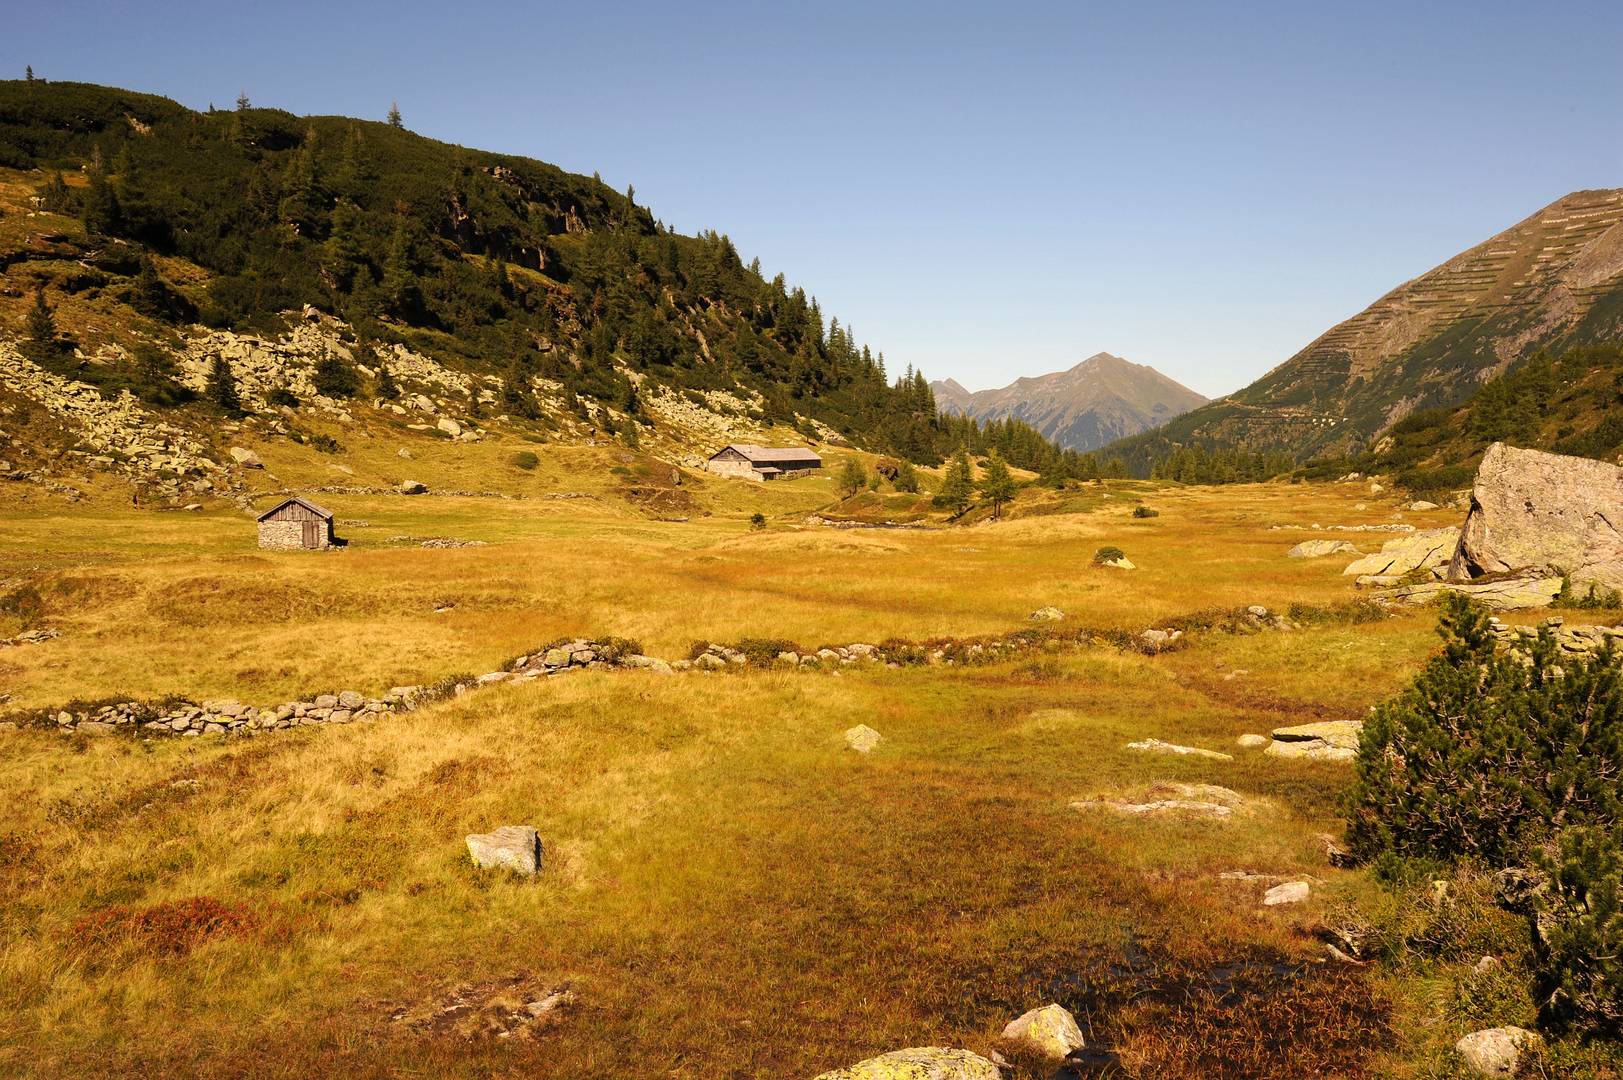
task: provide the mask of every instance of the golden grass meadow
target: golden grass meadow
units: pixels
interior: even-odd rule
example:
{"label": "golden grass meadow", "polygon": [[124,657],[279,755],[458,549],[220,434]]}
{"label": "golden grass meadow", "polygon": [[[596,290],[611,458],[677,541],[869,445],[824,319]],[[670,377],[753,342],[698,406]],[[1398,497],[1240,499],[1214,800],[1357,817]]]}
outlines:
{"label": "golden grass meadow", "polygon": [[[826,477],[767,486],[689,475],[684,520],[660,520],[624,493],[622,450],[549,447],[532,473],[485,462],[506,497],[322,495],[351,546],[331,553],[261,553],[241,512],[147,513],[108,498],[75,508],[19,499],[0,518],[0,565],[9,587],[38,593],[27,617],[61,637],[0,652],[0,685],[20,714],[77,700],[233,697],[260,704],[349,687],[365,693],[484,671],[560,637],[618,635],[671,659],[698,641],[783,638],[802,646],[1008,634],[1045,604],[1099,634],[982,664],[677,673],[609,670],[479,690],[368,724],[271,732],[254,738],[87,738],[28,728],[3,734],[0,788],[10,794],[0,849],[0,1069],[13,1076],[384,1077],[807,1077],[901,1045],[954,1045],[989,1053],[1010,1017],[1053,1000],[1073,1010],[1098,1054],[1090,1076],[1442,1076],[1468,1019],[1504,1021],[1506,993],[1445,966],[1418,980],[1328,962],[1313,926],[1374,889],[1362,872],[1329,867],[1320,834],[1337,832],[1346,765],[1280,760],[1235,747],[1236,736],[1314,719],[1354,718],[1403,685],[1434,647],[1434,614],[1423,610],[1365,623],[1331,616],[1283,633],[1203,630],[1199,614],[1248,606],[1330,612],[1354,597],[1337,561],[1284,558],[1304,533],[1269,526],[1382,523],[1401,513],[1354,485],[1262,485],[1218,490],[1126,482],[1023,495],[1012,520],[954,528],[844,529],[806,523],[833,495]],[[1165,781],[1225,785],[1252,802],[1232,819],[1129,818],[1072,809],[1091,796],[1136,796]],[[535,881],[472,868],[462,837],[506,823],[534,824],[546,851]],[[510,994],[563,993],[568,1003],[506,1038],[467,1027]],[[1148,655],[1110,635],[1193,619],[1180,648]],[[1306,875],[1324,883],[1298,908],[1259,907],[1268,883]],[[1150,737],[1234,754],[1234,761],[1141,754],[1124,745]],[[851,753],[841,732],[862,723],[884,736],[872,755]],[[1121,546],[1138,570],[1094,567],[1102,545]],[[419,468],[431,485],[454,480],[449,451]],[[290,477],[309,465],[266,451],[268,471]],[[1016,1076],[1050,1076],[1054,1066],[1015,1060]],[[459,999],[476,1007],[418,1023]],[[484,546],[422,548],[434,536]]]}

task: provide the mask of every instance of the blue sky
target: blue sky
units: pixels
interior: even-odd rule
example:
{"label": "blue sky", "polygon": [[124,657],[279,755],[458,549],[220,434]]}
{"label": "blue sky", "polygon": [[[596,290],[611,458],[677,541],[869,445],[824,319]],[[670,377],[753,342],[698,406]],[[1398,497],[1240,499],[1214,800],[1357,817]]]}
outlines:
{"label": "blue sky", "polygon": [[610,4],[84,3],[18,4],[0,46],[0,72],[110,83],[167,95],[198,108],[248,93],[255,103],[300,112],[382,116],[397,99],[409,128],[448,141],[537,157],[626,186],[674,228],[727,231],[744,255],[806,287],[899,370],[908,363],[976,389],[1067,366],[1100,349],[1153,365],[1208,395],[1239,388],[1384,292],[1576,188],[1623,185],[1623,4],[1164,4],[1024,3]]}

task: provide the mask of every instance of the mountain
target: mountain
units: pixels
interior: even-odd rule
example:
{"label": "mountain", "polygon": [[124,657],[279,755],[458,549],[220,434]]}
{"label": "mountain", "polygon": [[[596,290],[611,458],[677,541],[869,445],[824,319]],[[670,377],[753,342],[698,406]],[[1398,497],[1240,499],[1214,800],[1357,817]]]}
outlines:
{"label": "mountain", "polygon": [[1020,379],[1002,388],[971,393],[952,379],[930,383],[940,409],[982,420],[1018,419],[1028,424],[1063,448],[1086,452],[1163,423],[1206,403],[1208,399],[1152,369],[1101,351],[1065,371]]}
{"label": "mountain", "polygon": [[[626,192],[537,160],[447,144],[415,134],[400,123],[293,114],[240,101],[236,109],[196,111],[162,97],[101,85],[0,80],[0,346],[14,344],[44,375],[82,385],[112,401],[126,389],[154,416],[198,432],[227,419],[288,409],[355,409],[419,392],[481,426],[497,424],[520,438],[636,439],[663,433],[663,417],[707,411],[725,425],[781,429],[776,439],[834,439],[929,464],[963,443],[983,453],[993,441],[1013,465],[1049,469],[1064,456],[1034,433],[1009,424],[990,434],[938,414],[924,376],[888,379],[882,358],[781,275],[769,280],[720,231],[678,234]],[[222,402],[209,372],[216,356],[241,391]],[[690,448],[715,450],[716,423],[693,421],[715,435]],[[318,329],[325,344],[293,341]]]}
{"label": "mountain", "polygon": [[1253,384],[1113,448],[1140,472],[1178,445],[1222,446],[1261,451],[1287,450],[1299,458],[1357,453],[1395,423],[1419,410],[1457,405],[1488,380],[1518,366],[1542,350],[1605,344],[1623,337],[1623,189],[1581,191],[1565,196],[1518,224],[1389,292],[1356,316],[1337,325]]}
{"label": "mountain", "polygon": [[1350,459],[1316,465],[1310,473],[1329,475],[1354,471],[1390,474],[1400,486],[1417,493],[1442,494],[1468,487],[1485,450],[1493,443],[1503,441],[1519,447],[1618,463],[1623,457],[1623,345],[1575,347],[1559,354],[1542,352],[1513,370],[1489,380],[1461,405],[1416,411],[1390,427],[1365,454]]}

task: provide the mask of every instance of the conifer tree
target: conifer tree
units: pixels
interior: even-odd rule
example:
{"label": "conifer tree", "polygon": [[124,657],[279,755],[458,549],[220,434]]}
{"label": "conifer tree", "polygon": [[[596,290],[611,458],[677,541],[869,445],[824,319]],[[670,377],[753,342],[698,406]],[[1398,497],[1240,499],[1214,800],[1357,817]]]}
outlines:
{"label": "conifer tree", "polygon": [[973,490],[973,479],[967,450],[961,446],[948,465],[942,485],[933,500],[936,505],[950,510],[954,517],[962,515],[969,507]]}
{"label": "conifer tree", "polygon": [[222,355],[216,355],[212,361],[205,388],[206,397],[228,416],[239,417],[245,414],[239,395],[235,379],[228,362]]}
{"label": "conifer tree", "polygon": [[40,353],[54,352],[58,348],[57,331],[53,310],[47,302],[43,286],[36,290],[35,302],[27,316],[26,326],[30,343]]}
{"label": "conifer tree", "polygon": [[397,102],[392,102],[387,115],[387,121],[390,126],[397,129],[403,129],[403,121]]}
{"label": "conifer tree", "polygon": [[388,365],[380,360],[377,366],[377,374],[375,382],[375,389],[378,396],[386,400],[394,400],[400,396],[400,389]]}
{"label": "conifer tree", "polygon": [[82,219],[87,233],[94,237],[110,235],[116,232],[121,217],[118,200],[108,180],[98,154],[93,160],[87,176],[89,180],[82,206]]}
{"label": "conifer tree", "polygon": [[903,459],[893,480],[893,485],[898,492],[911,493],[918,493],[919,485],[917,472],[911,461]]}
{"label": "conifer tree", "polygon": [[979,487],[980,494],[992,505],[994,520],[1000,519],[1002,507],[1014,498],[1017,487],[1007,464],[997,450],[993,449],[989,455]]}
{"label": "conifer tree", "polygon": [[251,106],[251,102],[245,91],[241,91],[236,101],[236,105],[237,111],[242,112],[248,110]]}

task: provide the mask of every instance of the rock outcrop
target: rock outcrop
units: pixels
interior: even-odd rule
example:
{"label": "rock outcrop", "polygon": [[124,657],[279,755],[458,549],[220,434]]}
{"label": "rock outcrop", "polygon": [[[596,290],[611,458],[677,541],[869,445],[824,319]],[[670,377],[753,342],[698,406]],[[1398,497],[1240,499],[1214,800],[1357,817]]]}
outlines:
{"label": "rock outcrop", "polygon": [[1460,537],[1460,529],[1446,528],[1419,531],[1385,543],[1380,552],[1362,557],[1343,569],[1343,575],[1356,576],[1359,584],[1393,585],[1406,575],[1419,571],[1429,571],[1440,579],[1453,556]]}
{"label": "rock outcrop", "polygon": [[820,1074],[815,1080],[1000,1080],[1001,1073],[992,1061],[966,1050],[937,1047],[918,1047],[894,1051],[858,1063],[850,1067]]}
{"label": "rock outcrop", "polygon": [[1362,553],[1349,542],[1344,540],[1317,539],[1304,541],[1296,545],[1287,552],[1287,557],[1296,558],[1316,558],[1336,554],[1347,554],[1358,555]]}
{"label": "rock outcrop", "polygon": [[1351,761],[1356,757],[1363,725],[1359,720],[1318,722],[1275,729],[1264,753],[1275,757],[1340,762]]}
{"label": "rock outcrop", "polygon": [[1600,461],[1514,448],[1496,442],[1485,453],[1472,489],[1470,509],[1447,575],[1450,582],[1465,583],[1485,575],[1533,569],[1566,576],[1576,585],[1599,585],[1609,589],[1623,589],[1623,468]]}

